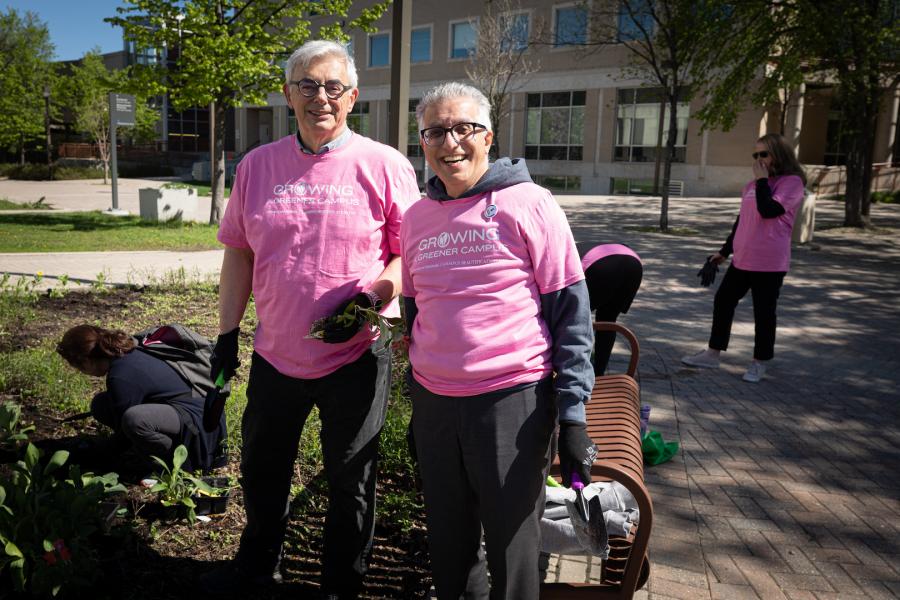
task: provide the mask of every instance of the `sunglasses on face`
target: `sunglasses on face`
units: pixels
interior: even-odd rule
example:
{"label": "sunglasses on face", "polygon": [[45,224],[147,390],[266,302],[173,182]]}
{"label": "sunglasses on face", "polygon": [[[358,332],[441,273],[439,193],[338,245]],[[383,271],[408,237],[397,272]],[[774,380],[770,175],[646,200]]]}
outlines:
{"label": "sunglasses on face", "polygon": [[752,153],[752,157],[753,159],[764,158],[768,158],[770,154],[768,151],[759,151],[761,152],[756,152]]}

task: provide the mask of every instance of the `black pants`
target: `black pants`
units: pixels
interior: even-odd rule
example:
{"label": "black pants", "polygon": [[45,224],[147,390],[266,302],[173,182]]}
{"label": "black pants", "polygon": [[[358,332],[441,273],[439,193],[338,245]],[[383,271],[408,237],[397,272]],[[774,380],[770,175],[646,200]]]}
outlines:
{"label": "black pants", "polygon": [[557,412],[552,380],[547,379],[535,385],[514,391],[507,390],[467,397],[452,397],[433,394],[414,381],[411,387],[413,406],[412,424],[424,490],[429,543],[434,585],[439,600],[457,600],[465,591],[467,598],[488,598],[487,576],[479,552],[482,527],[485,535],[488,568],[491,574],[490,596],[491,600],[537,600],[539,593],[540,516],[543,509],[546,474],[549,466],[550,438],[556,422]]}
{"label": "black pants", "polygon": [[727,350],[735,309],[739,302],[750,289],[752,297],[755,328],[754,349],[753,357],[757,360],[768,360],[773,359],[776,328],[776,305],[786,272],[761,272],[741,270],[732,264],[727,270],[715,296],[713,314],[713,323],[709,343],[710,348],[723,351]]}
{"label": "black pants", "polygon": [[[590,304],[597,321],[615,322],[619,315],[627,312],[641,284],[642,278],[642,263],[631,255],[609,255],[592,263],[585,272],[590,298]],[[615,332],[595,332],[594,365],[595,374],[599,376],[605,373],[616,337]]]}
{"label": "black pants", "polygon": [[324,536],[322,590],[350,598],[361,590],[373,540],[378,443],[384,421],[390,384],[390,349],[368,350],[357,360],[324,377],[310,380],[295,379],[282,374],[258,354],[253,354],[247,395],[248,401],[242,420],[243,440],[241,468],[247,524],[242,535],[237,559],[241,566],[256,574],[270,573],[279,562],[288,519],[290,487],[302,429],[313,406],[317,406],[322,425],[320,435],[329,500]]}

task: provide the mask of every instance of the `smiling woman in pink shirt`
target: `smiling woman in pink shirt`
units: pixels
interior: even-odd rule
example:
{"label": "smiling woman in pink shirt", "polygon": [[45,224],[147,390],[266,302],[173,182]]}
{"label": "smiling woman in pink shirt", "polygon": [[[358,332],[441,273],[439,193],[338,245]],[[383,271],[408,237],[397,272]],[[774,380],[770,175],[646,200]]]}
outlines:
{"label": "smiling woman in pink shirt", "polygon": [[716,266],[724,261],[733,250],[734,256],[715,296],[712,327],[708,348],[696,354],[683,357],[682,362],[692,367],[718,368],[720,352],[727,350],[735,308],[748,291],[752,293],[755,328],[754,358],[742,379],[752,383],[759,382],[765,374],[767,363],[773,358],[776,326],[776,304],[784,278],[789,268],[791,248],[791,235],[796,213],[804,200],[805,174],[793,150],[779,134],[767,134],[758,139],[752,154],[754,179],[744,187],[740,212],[724,245],[709,258]]}

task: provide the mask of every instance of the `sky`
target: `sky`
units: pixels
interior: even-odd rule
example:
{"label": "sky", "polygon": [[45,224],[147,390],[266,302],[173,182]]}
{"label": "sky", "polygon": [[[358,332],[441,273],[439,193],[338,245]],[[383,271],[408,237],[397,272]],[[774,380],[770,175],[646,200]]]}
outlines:
{"label": "sky", "polygon": [[5,12],[11,7],[21,13],[28,11],[35,12],[48,27],[51,40],[55,47],[56,60],[70,60],[80,58],[94,47],[99,47],[102,53],[118,51],[123,50],[122,30],[102,21],[105,17],[116,16],[116,8],[124,3],[117,0],[0,0],[0,11]]}

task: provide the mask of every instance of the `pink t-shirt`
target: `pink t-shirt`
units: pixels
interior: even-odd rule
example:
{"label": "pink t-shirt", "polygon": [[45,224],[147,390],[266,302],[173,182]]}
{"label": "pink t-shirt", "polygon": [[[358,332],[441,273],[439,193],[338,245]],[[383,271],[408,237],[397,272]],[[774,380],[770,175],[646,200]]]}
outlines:
{"label": "pink t-shirt", "polygon": [[[399,255],[399,232],[405,209],[420,197],[413,169],[407,159],[393,149],[354,133],[346,143],[321,155],[302,154],[293,135],[251,151],[239,164],[231,195],[218,235],[219,241],[229,246],[253,250],[253,286],[258,322],[253,348],[284,375],[306,379],[322,377],[357,359],[369,346],[374,334],[366,329],[344,344],[329,344],[306,337],[313,321],[332,314],[344,302],[371,284],[379,276],[393,255]],[[399,316],[398,303],[393,302],[383,311],[390,316]]]}
{"label": "pink t-shirt", "polygon": [[625,255],[632,256],[640,262],[640,257],[632,249],[625,245],[612,243],[614,244],[604,244],[593,247],[585,254],[581,261],[582,268],[586,270],[595,262],[608,256],[615,255]]}
{"label": "pink t-shirt", "polygon": [[741,270],[764,272],[788,272],[791,252],[791,235],[796,213],[801,206],[804,198],[804,186],[800,177],[795,175],[768,178],[773,199],[783,206],[785,213],[775,218],[764,218],[760,215],[756,205],[756,184],[755,180],[748,183],[743,190],[738,227],[733,240],[733,264]]}
{"label": "pink t-shirt", "polygon": [[[509,187],[462,199],[439,201],[426,198],[410,207],[400,232],[403,261],[403,295],[415,298],[418,313],[413,326],[410,361],[415,379],[432,393],[450,396],[471,396],[542,379],[552,372],[551,355],[552,339],[541,314],[540,295],[559,290],[585,278],[565,214],[548,191],[532,183],[520,183]],[[492,201],[498,211],[492,218],[484,211]]]}

